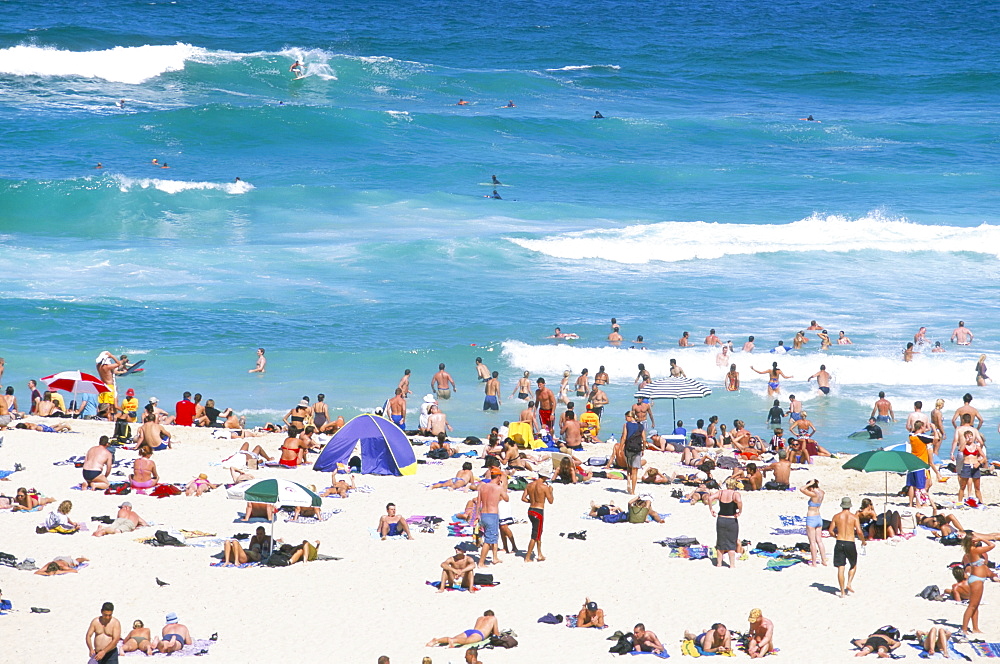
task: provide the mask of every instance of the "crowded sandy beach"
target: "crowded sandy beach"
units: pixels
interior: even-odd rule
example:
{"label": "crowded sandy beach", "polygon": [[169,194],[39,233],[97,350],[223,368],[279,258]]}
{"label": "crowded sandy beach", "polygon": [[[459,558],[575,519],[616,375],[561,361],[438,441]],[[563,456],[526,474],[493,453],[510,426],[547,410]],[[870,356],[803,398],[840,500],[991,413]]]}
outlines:
{"label": "crowded sandy beach", "polygon": [[[993,591],[992,550],[997,492],[979,431],[987,432],[971,397],[955,412],[875,401],[867,431],[876,450],[884,426],[906,427],[910,444],[888,453],[916,462],[910,474],[847,470],[837,442],[813,434],[823,423],[777,393],[766,426],[757,412],[727,429],[711,420],[712,396],[682,402],[690,424],[670,421],[668,406],[653,398],[602,409],[596,398],[607,377],[579,375],[568,390],[558,390],[559,376],[519,379],[512,398],[522,405],[520,420],[482,431],[450,431],[445,414],[457,383],[442,363],[423,392],[407,372],[387,404],[349,421],[331,418],[324,399],[305,397],[279,421],[249,428],[234,414],[177,394],[177,401],[134,392],[95,394],[104,421],[60,416],[76,404],[43,388],[6,413],[0,449],[2,544],[0,629],[9,661],[83,662],[85,657],[205,656],[225,662],[323,658],[351,662],[478,662],[603,661],[631,651],[652,657],[719,654],[801,661],[841,661],[857,655],[919,657],[924,651],[974,657],[1000,647],[1000,628],[985,596]],[[507,393],[479,357],[473,367],[462,367],[459,382],[467,390],[474,370],[488,411]],[[300,487],[294,498],[251,498],[250,487],[271,479]],[[103,352],[94,372],[108,374],[107,389],[121,389],[119,359]],[[665,383],[640,371],[634,382],[639,393]],[[261,350],[254,371],[268,370]],[[959,463],[949,465],[954,439]]]}

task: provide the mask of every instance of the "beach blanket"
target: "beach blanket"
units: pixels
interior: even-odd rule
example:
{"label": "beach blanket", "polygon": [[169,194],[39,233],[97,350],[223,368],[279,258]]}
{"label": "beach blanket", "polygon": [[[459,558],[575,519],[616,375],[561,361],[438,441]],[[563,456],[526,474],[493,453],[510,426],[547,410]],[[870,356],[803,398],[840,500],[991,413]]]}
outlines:
{"label": "beach blanket", "polygon": [[[216,642],[206,639],[193,639],[192,645],[186,645],[180,650],[169,654],[156,652],[148,657],[154,658],[165,657],[177,658],[180,657],[188,657],[200,655],[208,655],[210,647]],[[142,651],[133,651],[126,654],[120,654],[119,657],[147,657]],[[95,661],[92,658],[91,662]]]}
{"label": "beach blanket", "polygon": [[246,521],[243,520],[245,513],[243,512],[237,512],[237,518],[232,522],[237,524],[250,523],[268,523],[272,522],[265,517],[253,517]]}
{"label": "beach blanket", "polygon": [[660,658],[669,658],[669,655],[666,650],[659,653],[645,652],[632,651],[628,654],[635,656],[636,655],[648,655]]}
{"label": "beach blanket", "polygon": [[670,558],[679,558],[695,560],[708,558],[710,553],[710,547],[704,546],[690,546],[688,547],[681,547],[671,548],[669,555]]}
{"label": "beach blanket", "polygon": [[984,642],[982,643],[970,643],[970,645],[977,656],[994,658],[996,657],[1000,657],[1000,643],[990,643]]}
{"label": "beach blanket", "polygon": [[333,509],[335,510],[321,511],[319,518],[314,517],[302,516],[295,518],[293,513],[284,513],[284,521],[287,523],[310,524],[314,524],[327,521],[332,516],[343,511],[339,509]]}
{"label": "beach blanket", "polygon": [[[466,588],[459,586],[451,585],[444,590],[449,591],[454,591],[469,592]],[[499,583],[492,583],[494,584],[482,585],[474,584],[474,589],[477,590],[484,588],[491,588],[499,585]],[[440,581],[426,581],[425,585],[431,586],[435,588],[440,588]]]}
{"label": "beach blanket", "polygon": [[807,536],[806,526],[802,526],[800,527],[782,527],[772,528],[769,534],[772,536],[781,535],[794,535]]}
{"label": "beach blanket", "polygon": [[[381,536],[378,532],[377,528],[371,527],[368,529],[371,539],[380,540]],[[385,540],[407,540],[406,534],[400,534],[396,535],[387,536]]]}
{"label": "beach blanket", "polygon": [[781,571],[796,564],[804,562],[805,561],[799,558],[779,557],[774,558],[768,558],[764,570]]}
{"label": "beach blanket", "polygon": [[935,653],[933,656],[926,653],[921,645],[913,643],[908,644],[912,647],[920,651],[919,656],[923,659],[938,659],[943,660],[947,659],[972,661],[970,657],[961,652],[956,649],[954,644],[949,640],[948,645],[949,652],[946,656],[944,653]]}
{"label": "beach blanket", "polygon": [[[578,624],[578,615],[574,614],[567,614],[565,617],[565,623],[567,627],[572,628],[577,628]],[[608,625],[604,625],[603,627],[593,627],[596,629],[604,629],[608,628]]]}
{"label": "beach blanket", "polygon": [[210,563],[210,566],[215,567],[245,568],[252,567],[259,567],[264,565],[260,562],[249,562],[241,564],[226,563],[220,560]]}
{"label": "beach blanket", "polygon": [[448,525],[448,536],[457,537],[473,537],[474,526],[466,523],[452,523]]}

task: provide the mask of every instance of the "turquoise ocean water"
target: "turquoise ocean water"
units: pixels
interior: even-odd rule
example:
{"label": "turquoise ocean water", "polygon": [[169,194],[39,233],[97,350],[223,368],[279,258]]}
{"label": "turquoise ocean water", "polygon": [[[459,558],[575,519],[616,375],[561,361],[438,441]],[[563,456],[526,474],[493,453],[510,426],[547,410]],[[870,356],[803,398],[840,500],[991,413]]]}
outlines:
{"label": "turquoise ocean water", "polygon": [[[334,409],[348,416],[382,403],[408,367],[419,399],[439,361],[447,363],[460,388],[445,409],[457,433],[480,435],[521,408],[508,400],[499,415],[484,415],[472,361],[478,355],[501,374],[508,395],[522,370],[557,382],[563,371],[607,365],[613,414],[628,407],[637,362],[663,376],[670,357],[716,390],[706,401],[681,403],[679,417],[740,417],[761,434],[767,406],[764,382],[748,365],[766,366],[774,356],[735,356],[745,389],[726,394],[713,351],[675,348],[682,330],[701,340],[712,326],[739,347],[750,333],[765,350],[817,319],[834,333],[844,329],[855,344],[820,353],[817,341],[781,362],[788,392],[804,398],[828,448],[859,450],[845,435],[861,427],[880,388],[904,414],[914,399],[945,398],[948,414],[970,390],[992,429],[1000,417],[997,387],[974,387],[974,364],[981,352],[1000,369],[996,297],[1000,250],[999,8],[983,1],[939,8],[911,3],[543,3],[347,2],[332,6],[291,3],[83,2],[0,6],[0,293],[0,354],[8,361],[4,380],[26,399],[25,381],[65,369],[89,369],[103,348],[147,361],[145,374],[121,383],[169,404],[194,390],[259,422],[279,416],[302,396],[324,392]],[[949,352],[902,364],[900,350],[922,324]],[[614,315],[628,340],[644,334],[647,349],[610,348],[603,342]],[[803,381],[824,362],[836,378],[832,395],[819,398]],[[973,348],[959,349],[946,341],[960,318],[977,334]],[[248,376],[257,346],[267,347],[268,374]],[[544,339],[556,324],[582,338],[569,344]],[[307,76],[296,82],[287,70],[296,58],[305,61]],[[489,199],[491,174],[503,181],[502,200]]]}

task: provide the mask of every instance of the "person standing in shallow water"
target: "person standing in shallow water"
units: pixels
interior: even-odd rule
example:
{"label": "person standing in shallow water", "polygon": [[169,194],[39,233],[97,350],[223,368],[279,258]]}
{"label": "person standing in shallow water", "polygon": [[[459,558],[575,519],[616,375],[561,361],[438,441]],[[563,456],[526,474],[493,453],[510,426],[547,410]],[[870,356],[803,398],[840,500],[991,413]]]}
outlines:
{"label": "person standing in shallow water", "polygon": [[248,371],[248,373],[265,373],[266,367],[265,348],[257,348],[257,360],[255,368]]}

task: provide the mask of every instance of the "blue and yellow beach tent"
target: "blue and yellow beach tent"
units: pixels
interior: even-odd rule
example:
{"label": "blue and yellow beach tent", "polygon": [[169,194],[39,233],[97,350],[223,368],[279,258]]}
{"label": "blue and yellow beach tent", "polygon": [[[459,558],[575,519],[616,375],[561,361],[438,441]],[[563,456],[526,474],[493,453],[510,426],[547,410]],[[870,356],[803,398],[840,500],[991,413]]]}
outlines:
{"label": "blue and yellow beach tent", "polygon": [[326,445],[314,464],[313,469],[322,472],[334,472],[338,463],[347,464],[356,446],[360,443],[361,470],[363,474],[396,475],[411,475],[416,473],[417,463],[411,444],[402,430],[390,421],[380,416],[369,414],[363,414],[354,418],[338,431]]}

